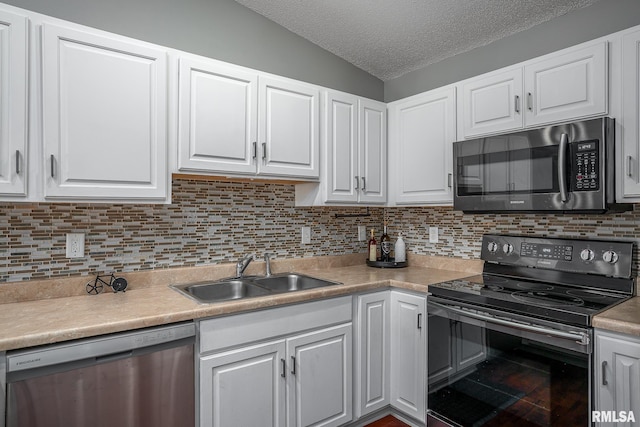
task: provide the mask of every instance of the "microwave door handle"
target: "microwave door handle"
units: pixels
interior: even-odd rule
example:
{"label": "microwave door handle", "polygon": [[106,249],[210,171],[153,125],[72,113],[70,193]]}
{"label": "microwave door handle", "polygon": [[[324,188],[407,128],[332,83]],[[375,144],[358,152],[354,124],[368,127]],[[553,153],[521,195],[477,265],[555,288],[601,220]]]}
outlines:
{"label": "microwave door handle", "polygon": [[569,198],[567,189],[566,160],[566,155],[568,143],[568,136],[565,132],[561,136],[558,152],[558,165],[557,167],[559,188],[561,201],[564,203],[568,202]]}

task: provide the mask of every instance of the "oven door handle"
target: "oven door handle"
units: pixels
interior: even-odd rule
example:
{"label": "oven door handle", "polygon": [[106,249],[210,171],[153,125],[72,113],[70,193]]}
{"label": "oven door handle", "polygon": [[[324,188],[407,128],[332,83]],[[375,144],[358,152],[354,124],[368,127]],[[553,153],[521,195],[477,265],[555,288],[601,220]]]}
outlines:
{"label": "oven door handle", "polygon": [[558,150],[558,163],[557,168],[558,178],[558,182],[560,194],[560,198],[563,203],[568,202],[569,198],[567,189],[566,170],[566,157],[568,142],[568,134],[562,133]]}
{"label": "oven door handle", "polygon": [[522,323],[511,319],[501,318],[485,313],[479,313],[461,308],[440,304],[429,300],[428,303],[436,307],[478,320],[532,332],[575,341],[580,344],[585,346],[590,344],[590,338],[588,334],[584,332],[569,332],[552,329],[537,325]]}

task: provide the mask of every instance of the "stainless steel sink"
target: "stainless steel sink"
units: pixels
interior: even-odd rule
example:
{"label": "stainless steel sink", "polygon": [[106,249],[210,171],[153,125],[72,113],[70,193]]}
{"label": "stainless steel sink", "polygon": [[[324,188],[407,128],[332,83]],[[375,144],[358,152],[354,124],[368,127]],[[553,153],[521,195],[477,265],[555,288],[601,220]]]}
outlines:
{"label": "stainless steel sink", "polygon": [[271,290],[277,293],[311,289],[316,288],[335,285],[339,285],[341,283],[334,282],[294,273],[285,273],[263,278],[255,279],[255,283],[260,286]]}
{"label": "stainless steel sink", "polygon": [[250,276],[246,277],[203,282],[181,285],[170,285],[181,293],[201,303],[211,303],[243,299],[263,296],[273,294],[291,292],[342,284],[337,282],[329,281],[295,273],[285,273],[264,277]]}
{"label": "stainless steel sink", "polygon": [[173,288],[198,301],[204,303],[217,302],[241,299],[267,295],[272,293],[268,290],[251,283],[249,278],[248,280],[241,279],[228,280],[215,282],[202,282],[185,285],[172,286]]}

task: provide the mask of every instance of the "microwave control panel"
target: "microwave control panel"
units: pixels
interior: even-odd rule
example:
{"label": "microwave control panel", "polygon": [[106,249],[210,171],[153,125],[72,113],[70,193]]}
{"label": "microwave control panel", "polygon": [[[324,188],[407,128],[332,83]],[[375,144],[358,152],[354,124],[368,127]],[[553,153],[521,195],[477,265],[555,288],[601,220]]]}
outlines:
{"label": "microwave control panel", "polygon": [[598,191],[600,187],[599,172],[600,154],[598,149],[599,145],[599,140],[589,140],[587,141],[579,141],[571,143],[572,174],[571,179],[571,190],[575,192],[578,191]]}

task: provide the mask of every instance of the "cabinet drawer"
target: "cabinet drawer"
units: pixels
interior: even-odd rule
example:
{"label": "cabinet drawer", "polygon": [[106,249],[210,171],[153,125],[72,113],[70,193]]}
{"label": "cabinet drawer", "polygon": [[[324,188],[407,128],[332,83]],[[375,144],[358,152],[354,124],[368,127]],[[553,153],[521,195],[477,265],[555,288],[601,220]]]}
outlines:
{"label": "cabinet drawer", "polygon": [[214,351],[239,345],[246,343],[260,341],[279,336],[294,334],[302,331],[352,321],[352,296],[346,296],[333,299],[300,304],[225,317],[203,320],[199,322],[200,332],[200,353]]}

